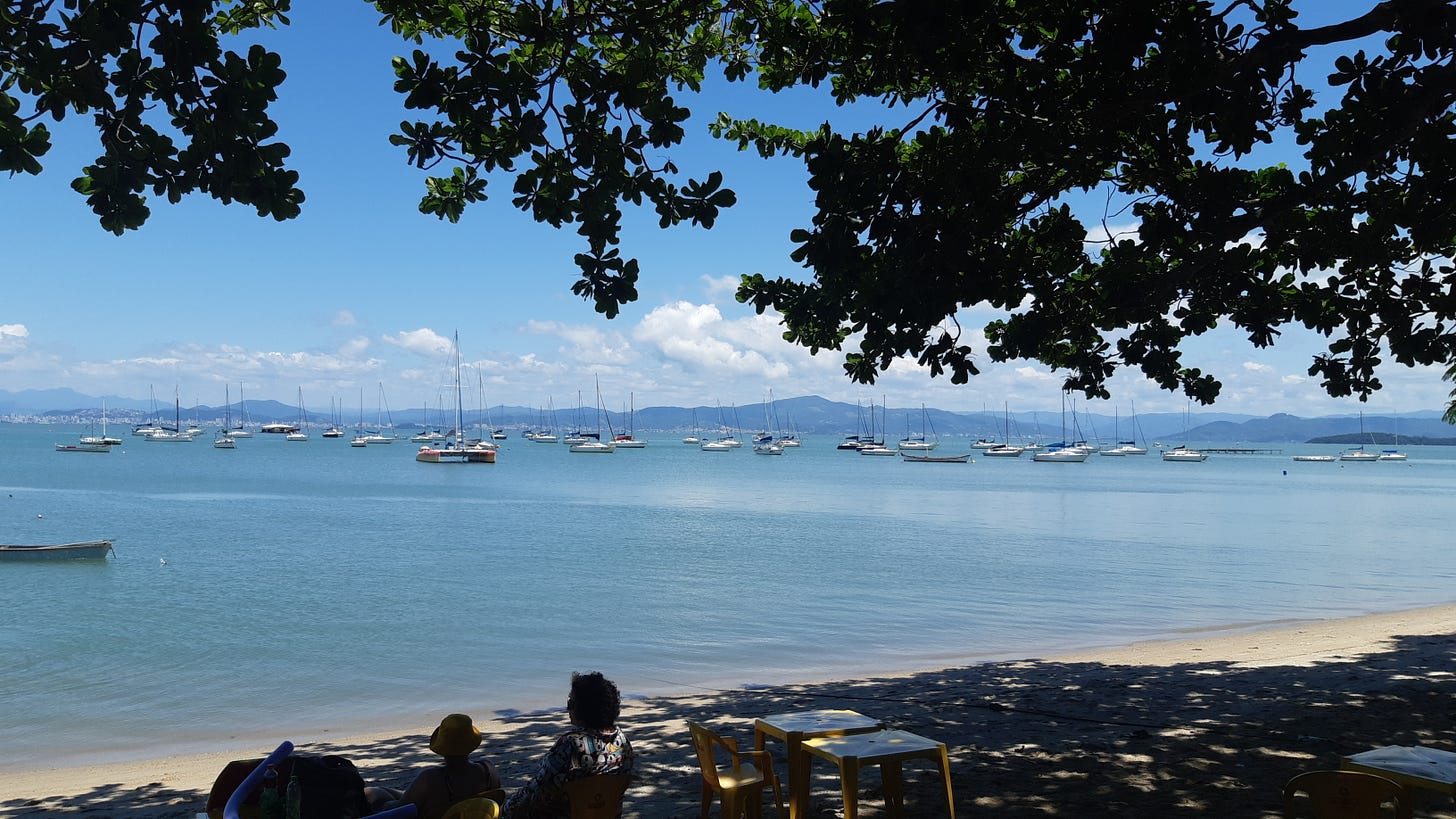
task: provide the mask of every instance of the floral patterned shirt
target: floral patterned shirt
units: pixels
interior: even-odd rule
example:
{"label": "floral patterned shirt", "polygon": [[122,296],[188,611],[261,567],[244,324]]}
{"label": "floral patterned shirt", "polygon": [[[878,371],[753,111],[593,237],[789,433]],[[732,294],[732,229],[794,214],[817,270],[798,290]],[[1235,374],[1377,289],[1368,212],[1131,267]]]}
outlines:
{"label": "floral patterned shirt", "polygon": [[546,755],[531,780],[512,794],[504,805],[504,815],[509,819],[567,819],[570,810],[564,785],[569,781],[595,775],[632,773],[634,757],[630,744],[619,727],[608,731],[575,729],[560,736]]}

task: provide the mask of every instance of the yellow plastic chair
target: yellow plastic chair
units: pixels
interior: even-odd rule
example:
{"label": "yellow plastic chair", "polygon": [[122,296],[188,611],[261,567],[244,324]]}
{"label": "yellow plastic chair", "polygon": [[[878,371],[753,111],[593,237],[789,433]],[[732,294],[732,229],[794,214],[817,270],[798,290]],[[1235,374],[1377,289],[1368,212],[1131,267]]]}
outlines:
{"label": "yellow plastic chair", "polygon": [[630,774],[603,774],[590,776],[570,781],[565,786],[569,801],[571,819],[619,819],[622,811],[622,802],[625,791],[631,780]]}
{"label": "yellow plastic chair", "polygon": [[481,796],[477,796],[459,801],[451,805],[443,815],[441,819],[499,819],[501,812],[500,804],[496,800]]}
{"label": "yellow plastic chair", "polygon": [[[703,777],[702,792],[702,818],[707,819],[714,793],[721,795],[722,819],[757,819],[762,816],[763,789],[765,784],[771,785],[775,794],[777,816],[784,817],[782,793],[773,769],[772,760],[766,750],[739,751],[735,740],[730,737],[723,737],[700,723],[689,721],[688,725]],[[731,757],[731,765],[719,765],[717,755],[719,748]]]}
{"label": "yellow plastic chair", "polygon": [[[1388,815],[1401,819],[1411,819],[1412,809],[1404,787],[1390,779],[1372,774],[1337,770],[1310,771],[1293,777],[1285,786],[1283,795],[1285,819],[1293,819],[1300,815],[1296,810],[1300,802],[1304,802],[1305,814],[1313,819],[1380,819]],[[1295,797],[1303,792],[1308,798],[1300,801]],[[1389,803],[1394,813],[1387,813],[1384,807]]]}

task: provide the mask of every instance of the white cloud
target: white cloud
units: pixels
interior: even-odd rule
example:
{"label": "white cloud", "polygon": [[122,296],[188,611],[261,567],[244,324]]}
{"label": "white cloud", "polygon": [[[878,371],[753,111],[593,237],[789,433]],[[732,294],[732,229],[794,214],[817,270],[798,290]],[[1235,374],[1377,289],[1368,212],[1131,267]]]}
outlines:
{"label": "white cloud", "polygon": [[735,377],[754,377],[768,381],[788,375],[790,366],[785,360],[792,350],[782,339],[774,320],[766,315],[730,321],[725,319],[716,306],[680,301],[656,308],[645,316],[633,332],[633,338],[662,358],[692,373],[718,374]]}
{"label": "white cloud", "polygon": [[427,328],[423,328],[416,330],[402,332],[393,336],[389,335],[382,336],[382,340],[423,357],[442,360],[449,355],[452,347],[451,340]]}
{"label": "white cloud", "polygon": [[344,309],[337,312],[331,322],[335,326],[347,327],[356,326],[358,322],[356,317],[352,311]]}
{"label": "white cloud", "polygon": [[711,301],[730,301],[734,299],[738,287],[741,281],[740,277],[731,275],[715,277],[704,274],[701,278],[704,284],[705,297]]}
{"label": "white cloud", "polygon": [[1306,377],[1294,374],[1289,374],[1281,377],[1281,383],[1287,385],[1294,385],[1301,384],[1308,380]]}
{"label": "white cloud", "polygon": [[0,326],[0,353],[7,354],[12,354],[26,348],[29,331],[25,324],[6,324]]}
{"label": "white cloud", "polygon": [[1255,362],[1247,361],[1242,363],[1243,369],[1247,371],[1265,374],[1272,373],[1275,371],[1272,366]]}

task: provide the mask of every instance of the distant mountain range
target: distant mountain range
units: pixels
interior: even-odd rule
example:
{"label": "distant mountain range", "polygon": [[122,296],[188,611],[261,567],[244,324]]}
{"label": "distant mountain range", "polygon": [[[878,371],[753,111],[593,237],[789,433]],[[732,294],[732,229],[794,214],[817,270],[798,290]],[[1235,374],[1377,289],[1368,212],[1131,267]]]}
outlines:
{"label": "distant mountain range", "polygon": [[[699,431],[711,435],[728,428],[745,435],[762,430],[838,436],[871,433],[893,441],[924,430],[928,436],[1004,439],[1008,418],[997,412],[956,412],[926,408],[875,408],[873,422],[868,406],[831,401],[818,396],[805,396],[736,407],[649,407],[638,409],[630,420],[624,412],[605,412],[603,424],[619,432],[630,426],[638,433]],[[1263,443],[1321,442],[1326,443],[1456,443],[1456,428],[1441,422],[1439,410],[1398,415],[1347,415],[1306,418],[1280,413],[1266,417],[1218,412],[1192,413],[1186,433],[1183,413],[1149,413],[1131,418],[1079,412],[1068,414],[1068,438],[1100,441],[1136,439],[1176,443],[1199,441]],[[0,390],[0,418],[13,423],[99,422],[104,401],[108,421],[122,427],[153,418],[150,403],[112,396],[87,396],[68,389],[11,392]],[[540,408],[496,405],[483,413],[474,407],[466,412],[466,423],[515,430],[549,428],[559,432],[582,428],[596,430],[595,408],[560,408],[551,413]],[[1057,440],[1061,435],[1061,414],[1022,412],[1009,415],[1011,439]],[[278,402],[250,400],[227,408],[235,424],[245,417],[254,425],[271,422],[297,422],[298,408]],[[398,428],[443,427],[451,425],[437,409],[414,408],[391,411],[387,417]],[[226,415],[223,407],[202,405],[180,409],[182,422],[219,426]],[[328,411],[307,409],[311,424],[354,426],[347,417],[332,420]],[[158,407],[162,420],[170,422],[173,408]],[[371,408],[365,426],[372,427],[375,415]]]}

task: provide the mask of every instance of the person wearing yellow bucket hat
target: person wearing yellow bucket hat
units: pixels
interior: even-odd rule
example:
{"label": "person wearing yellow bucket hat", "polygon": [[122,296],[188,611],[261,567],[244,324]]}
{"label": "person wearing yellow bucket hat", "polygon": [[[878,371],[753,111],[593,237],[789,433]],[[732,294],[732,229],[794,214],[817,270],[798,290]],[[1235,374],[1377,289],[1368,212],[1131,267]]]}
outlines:
{"label": "person wearing yellow bucket hat", "polygon": [[450,714],[443,718],[430,736],[429,749],[443,758],[442,764],[422,771],[405,791],[379,787],[365,789],[375,812],[408,803],[416,804],[418,819],[439,819],[451,805],[458,801],[501,787],[501,780],[490,760],[469,758],[481,743],[481,733],[467,714]]}

